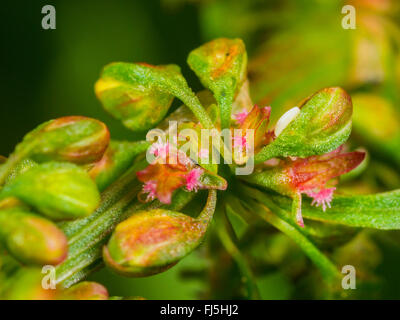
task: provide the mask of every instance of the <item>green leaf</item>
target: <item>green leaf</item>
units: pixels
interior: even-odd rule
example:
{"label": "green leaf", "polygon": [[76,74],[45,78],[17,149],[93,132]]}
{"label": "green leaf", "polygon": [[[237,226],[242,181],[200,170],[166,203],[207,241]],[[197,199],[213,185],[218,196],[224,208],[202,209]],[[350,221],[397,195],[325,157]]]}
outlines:
{"label": "green leaf", "polygon": [[235,97],[246,78],[247,66],[247,55],[244,43],[239,39],[232,39],[220,38],[209,42],[194,50],[188,55],[188,64],[200,79],[203,85],[211,90],[214,94],[220,108],[221,122],[221,128],[230,128],[232,105]]}
{"label": "green leaf", "polygon": [[100,191],[102,191],[126,171],[133,162],[136,156],[146,151],[150,144],[144,141],[135,142],[123,141],[118,141],[112,140],[102,159],[89,170],[89,174],[95,181]]}
{"label": "green leaf", "polygon": [[231,224],[234,231],[238,239],[241,239],[242,237],[248,229],[249,226],[247,222],[235,211],[229,206],[227,206],[226,210],[226,214],[228,219]]}
{"label": "green leaf", "polygon": [[301,230],[301,228],[294,223],[292,224],[276,214],[270,211],[270,207],[267,205],[260,204],[254,201],[249,201],[254,212],[260,216],[264,220],[269,223],[288,236],[296,243],[321,271],[322,275],[327,282],[334,287],[339,287],[340,274],[336,266],[313,244]]}
{"label": "green leaf", "polygon": [[[400,229],[400,190],[393,190],[395,191],[369,195],[345,196],[335,196],[331,204],[331,208],[328,208],[325,212],[319,207],[311,206],[311,199],[303,199],[302,208],[302,213],[305,218],[324,222],[337,223],[352,227],[358,227],[380,229],[387,230],[396,229]],[[291,212],[292,199],[275,193],[265,193],[254,191],[253,193],[259,201],[263,201],[263,199],[267,198],[280,208],[288,212]]]}
{"label": "green leaf", "polygon": [[255,279],[253,272],[248,262],[233,240],[229,231],[228,232],[229,221],[227,218],[224,206],[220,201],[217,210],[219,211],[216,213],[215,224],[216,231],[220,240],[222,244],[226,250],[234,260],[239,268],[243,283],[245,285],[248,299],[259,299],[260,297],[258,288]]}
{"label": "green leaf", "polygon": [[87,172],[73,164],[65,163],[48,162],[48,163],[41,164],[28,170],[14,179],[1,190],[0,198],[11,197],[16,197],[28,204],[34,207],[42,214],[53,219],[72,219],[90,215],[100,202],[100,195],[94,182],[89,176]]}

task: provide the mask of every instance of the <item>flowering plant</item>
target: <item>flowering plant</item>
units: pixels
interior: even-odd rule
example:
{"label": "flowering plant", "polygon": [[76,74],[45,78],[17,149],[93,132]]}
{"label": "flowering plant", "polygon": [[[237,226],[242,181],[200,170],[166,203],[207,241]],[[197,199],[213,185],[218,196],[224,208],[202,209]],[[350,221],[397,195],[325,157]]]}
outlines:
{"label": "flowering plant", "polygon": [[[292,239],[318,268],[331,296],[343,295],[340,270],[320,249],[315,238],[328,241],[333,237],[345,237],[350,228],[399,229],[399,191],[364,196],[342,195],[338,186],[339,178],[353,170],[352,174],[358,175],[367,154],[363,151],[350,151],[346,142],[351,132],[352,116],[352,99],[341,87],[324,88],[306,98],[280,117],[276,124],[270,123],[271,106],[255,106],[250,97],[247,75],[247,56],[244,44],[240,39],[219,38],[205,44],[189,53],[188,63],[206,89],[195,94],[190,88],[176,65],[155,66],[144,63],[112,63],[104,68],[95,86],[96,95],[106,110],[134,132],[158,128],[159,140],[148,134],[146,141],[111,141],[107,126],[98,120],[84,117],[65,117],[44,123],[27,135],[0,167],[0,234],[1,244],[0,267],[0,292],[4,298],[87,299],[108,299],[107,290],[100,284],[84,281],[90,273],[104,265],[121,275],[138,277],[156,274],[172,267],[205,241],[213,251],[213,233],[236,263],[242,278],[243,296],[247,298],[259,298],[253,268],[239,246],[243,233],[260,223],[268,223]],[[55,265],[55,291],[43,289],[40,268],[44,265]],[[173,98],[178,99],[184,104],[171,112]],[[208,130],[208,139],[203,139],[204,130]],[[250,171],[239,171],[250,164]],[[191,138],[187,145],[188,132]]]}

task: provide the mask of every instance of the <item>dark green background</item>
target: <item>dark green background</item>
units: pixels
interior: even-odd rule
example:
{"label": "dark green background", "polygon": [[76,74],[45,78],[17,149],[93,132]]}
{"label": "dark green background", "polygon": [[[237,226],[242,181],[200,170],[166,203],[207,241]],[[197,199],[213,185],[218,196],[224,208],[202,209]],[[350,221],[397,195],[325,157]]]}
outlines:
{"label": "dark green background", "polygon": [[[0,133],[1,137],[0,154],[7,155],[26,132],[45,120],[61,116],[77,114],[99,118],[109,124],[114,137],[132,137],[133,135],[104,112],[95,97],[93,87],[103,66],[114,61],[144,61],[154,64],[175,63],[182,66],[184,74],[195,88],[199,84],[185,63],[187,53],[201,42],[198,28],[196,7],[192,5],[184,5],[174,9],[155,1],[23,1],[9,2],[1,5],[2,19],[2,29],[1,90]],[[56,9],[56,30],[43,30],[41,26],[42,16],[41,9],[44,4],[53,4]]]}

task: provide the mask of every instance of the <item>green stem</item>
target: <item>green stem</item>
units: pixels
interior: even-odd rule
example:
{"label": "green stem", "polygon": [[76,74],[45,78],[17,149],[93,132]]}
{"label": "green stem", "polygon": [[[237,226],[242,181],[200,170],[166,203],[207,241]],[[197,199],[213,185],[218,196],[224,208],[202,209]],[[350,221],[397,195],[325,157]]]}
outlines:
{"label": "green stem", "polygon": [[221,129],[230,128],[231,119],[232,105],[234,100],[233,96],[229,95],[217,100],[220,110]]}
{"label": "green stem", "polygon": [[[341,275],[336,267],[301,231],[297,225],[293,225],[287,221],[287,213],[278,207],[265,195],[261,196],[259,191],[242,185],[241,191],[246,193],[247,197],[260,201],[261,203],[250,200],[245,201],[252,203],[251,208],[253,208],[254,213],[258,214],[261,218],[269,223],[284,233],[296,242],[305,253],[320,270],[323,277],[329,284],[337,283],[341,277]],[[273,210],[273,214],[269,209]]]}
{"label": "green stem", "polygon": [[[67,235],[69,239],[69,254],[67,259],[56,268],[57,283],[66,288],[84,279],[90,274],[104,265],[102,259],[102,249],[117,224],[124,220],[139,210],[152,209],[163,206],[159,201],[154,201],[150,203],[141,203],[137,201],[137,195],[141,188],[141,184],[136,178],[136,173],[144,163],[133,167],[107,189],[102,193],[102,202],[99,208],[89,217],[79,220],[62,224],[61,227]],[[182,191],[175,194],[178,204],[173,208],[178,211],[192,199],[192,195],[186,196],[187,192]],[[215,195],[210,197],[208,202],[212,208],[212,203],[215,203]],[[206,209],[202,211],[203,217],[212,214]]]}
{"label": "green stem", "polygon": [[276,148],[274,143],[272,143],[264,147],[255,155],[254,160],[254,164],[258,164],[266,161],[279,156],[280,155],[280,151],[277,147]]}
{"label": "green stem", "polygon": [[243,278],[243,282],[246,284],[247,295],[249,299],[260,299],[260,296],[253,273],[246,260],[237,247],[228,232],[227,227],[228,222],[226,218],[224,210],[220,204],[219,209],[215,217],[217,233],[220,240],[224,247],[234,260],[238,267]]}
{"label": "green stem", "polygon": [[206,230],[213,217],[215,211],[217,196],[217,191],[215,190],[209,190],[209,193],[206,204],[203,209],[199,215],[196,219],[198,221],[202,223],[205,226]]}
{"label": "green stem", "polygon": [[214,127],[213,122],[195,94],[189,89],[184,91],[177,89],[175,89],[173,93],[178,98],[192,111],[195,116],[200,122],[202,126],[206,129],[213,129]]}
{"label": "green stem", "polygon": [[22,156],[16,154],[12,154],[7,160],[6,162],[1,165],[0,166],[0,186],[2,186],[5,182],[6,179],[12,170],[23,158]]}
{"label": "green stem", "polygon": [[145,159],[135,165],[131,168],[102,193],[102,200],[100,206],[93,214],[88,217],[70,222],[60,224],[61,229],[65,232],[69,240],[69,254],[66,260],[56,268],[57,282],[64,287],[68,287],[76,282],[85,278],[89,273],[93,271],[93,266],[101,264],[102,247],[106,242],[111,233],[117,224],[135,211],[146,205],[137,203],[137,195],[140,190],[140,184],[136,177],[136,172],[146,165]]}
{"label": "green stem", "polygon": [[[136,196],[140,189],[136,187],[132,189],[113,205],[104,211],[98,211],[94,213],[96,218],[88,221],[77,230],[69,240],[69,253],[68,257],[61,265],[57,266],[56,275],[57,273],[57,283],[61,283],[65,287],[72,285],[70,278],[74,279],[75,282],[87,276],[83,271],[89,267],[92,263],[101,258],[101,250],[107,239],[118,223],[125,219],[129,213],[133,212],[140,208],[140,204],[136,204]],[[80,279],[77,279],[77,274],[80,274]]]}

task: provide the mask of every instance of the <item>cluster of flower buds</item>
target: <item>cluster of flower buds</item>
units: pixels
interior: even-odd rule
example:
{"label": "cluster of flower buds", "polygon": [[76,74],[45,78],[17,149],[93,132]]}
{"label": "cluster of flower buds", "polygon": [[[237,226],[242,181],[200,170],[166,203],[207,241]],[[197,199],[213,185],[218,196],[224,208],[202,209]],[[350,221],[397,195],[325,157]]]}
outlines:
{"label": "cluster of flower buds", "polygon": [[81,282],[66,289],[62,289],[58,288],[52,284],[52,280],[46,281],[40,268],[26,268],[26,267],[18,270],[11,279],[8,279],[5,285],[0,288],[0,295],[2,299],[15,300],[107,300],[109,296],[107,289],[99,283],[86,281]]}
{"label": "cluster of flower buds", "polygon": [[[303,225],[301,213],[301,193],[313,198],[313,203],[325,210],[329,206],[333,196],[334,187],[327,186],[335,178],[355,168],[365,158],[362,152],[342,153],[340,146],[348,139],[351,128],[352,105],[350,97],[343,89],[336,87],[323,89],[309,97],[281,117],[274,129],[268,129],[271,107],[247,106],[236,114],[231,115],[232,106],[245,81],[246,67],[246,54],[241,40],[217,39],[195,50],[189,55],[188,62],[190,66],[200,78],[205,87],[211,90],[219,108],[220,123],[214,122],[220,130],[230,126],[229,130],[241,129],[241,135],[232,137],[233,148],[241,150],[235,160],[236,164],[242,164],[249,147],[246,140],[246,130],[253,130],[255,162],[261,165],[257,170],[263,170],[248,176],[246,180],[259,184],[293,198],[293,210],[299,225]],[[105,260],[109,266],[120,273],[135,276],[157,273],[175,264],[200,237],[196,234],[196,220],[173,211],[158,209],[136,214],[118,226],[103,253]],[[227,185],[222,178],[205,169],[202,159],[210,157],[212,146],[203,149],[195,142],[193,148],[197,157],[196,163],[189,157],[188,152],[183,152],[175,145],[176,141],[158,142],[153,144],[149,151],[155,158],[147,167],[137,173],[138,180],[144,183],[139,197],[141,201],[148,202],[156,199],[165,204],[171,204],[174,192],[179,188],[189,192],[201,189],[216,189],[225,190]],[[200,132],[203,127],[201,123],[184,121],[179,123],[178,134],[188,127],[196,132],[195,141],[199,142]],[[207,186],[204,182],[207,176],[220,183]],[[273,168],[262,164],[273,162],[275,158],[277,163]],[[169,84],[161,86],[158,78],[158,90],[167,88]],[[231,116],[237,123],[230,127]],[[187,242],[186,247],[180,242]]]}
{"label": "cluster of flower buds", "polygon": [[[21,270],[6,283],[0,285],[0,293],[11,299],[106,299],[108,295],[106,290],[100,285],[92,283],[81,283],[66,290],[42,290],[39,286],[44,275],[34,268],[30,269],[22,268],[22,265],[35,266],[51,265],[58,266],[69,256],[68,235],[64,233],[63,224],[57,225],[58,221],[79,221],[93,213],[100,205],[100,192],[106,188],[127,170],[132,165],[133,159],[148,148],[149,144],[145,142],[110,141],[110,136],[107,127],[100,121],[84,117],[65,117],[46,122],[27,134],[8,159],[3,158],[0,168],[0,246],[2,250],[0,258],[0,276],[2,272],[1,256],[6,255],[12,263],[16,263]],[[29,284],[23,291],[21,287],[25,282]]]}
{"label": "cluster of flower buds", "polygon": [[96,208],[101,200],[97,186],[83,166],[97,162],[101,159],[109,144],[109,133],[107,127],[100,121],[84,117],[65,117],[46,122],[27,134],[11,155],[0,167],[0,238],[10,253],[21,262],[29,264],[57,264],[66,258],[68,252],[67,239],[63,232],[52,221],[76,219],[91,214]]}
{"label": "cluster of flower buds", "polygon": [[[66,117],[46,122],[25,136],[8,159],[0,159],[0,241],[11,255],[22,263],[35,265],[60,263],[67,257],[69,244],[73,250],[73,258],[61,268],[65,274],[76,260],[86,267],[102,255],[106,264],[118,273],[129,276],[145,276],[158,273],[173,266],[198,246],[204,238],[216,207],[217,190],[226,191],[228,186],[226,178],[235,181],[231,170],[251,159],[257,164],[256,172],[242,178],[249,182],[293,198],[292,210],[298,224],[304,226],[301,210],[302,193],[312,198],[312,202],[324,210],[331,206],[336,179],[359,165],[366,155],[361,152],[343,152],[342,146],[349,136],[351,129],[352,104],[349,95],[339,87],[321,89],[283,115],[273,128],[269,129],[271,108],[253,105],[248,93],[246,50],[241,40],[216,39],[191,52],[187,60],[191,68],[198,76],[212,98],[205,108],[198,96],[194,94],[175,65],[155,66],[146,64],[114,63],[105,67],[95,87],[95,91],[104,108],[131,130],[138,131],[151,128],[163,120],[175,96],[181,100],[197,120],[186,120],[177,113],[177,139],[156,142],[151,145],[147,142],[111,141],[107,127],[98,120],[82,117]],[[219,166],[209,162],[216,151],[225,156],[222,145],[200,145],[199,138],[201,129],[211,129],[218,133],[226,130],[231,133],[240,128],[240,133],[231,135],[230,141],[235,151],[233,164],[218,172]],[[60,292],[52,292],[56,299],[108,299],[108,292],[100,284],[82,282]],[[37,272],[32,269],[15,278],[8,290],[10,297],[20,297],[22,282],[29,276],[29,291],[47,299],[49,293],[37,291]],[[191,209],[190,202],[201,189],[208,192],[207,202],[196,218],[179,212],[184,207]],[[184,149],[186,128],[195,133],[195,143]],[[65,235],[53,221],[80,219],[62,226]],[[69,285],[80,279],[79,265],[75,274]],[[250,143],[248,135],[249,130],[252,134]]]}

